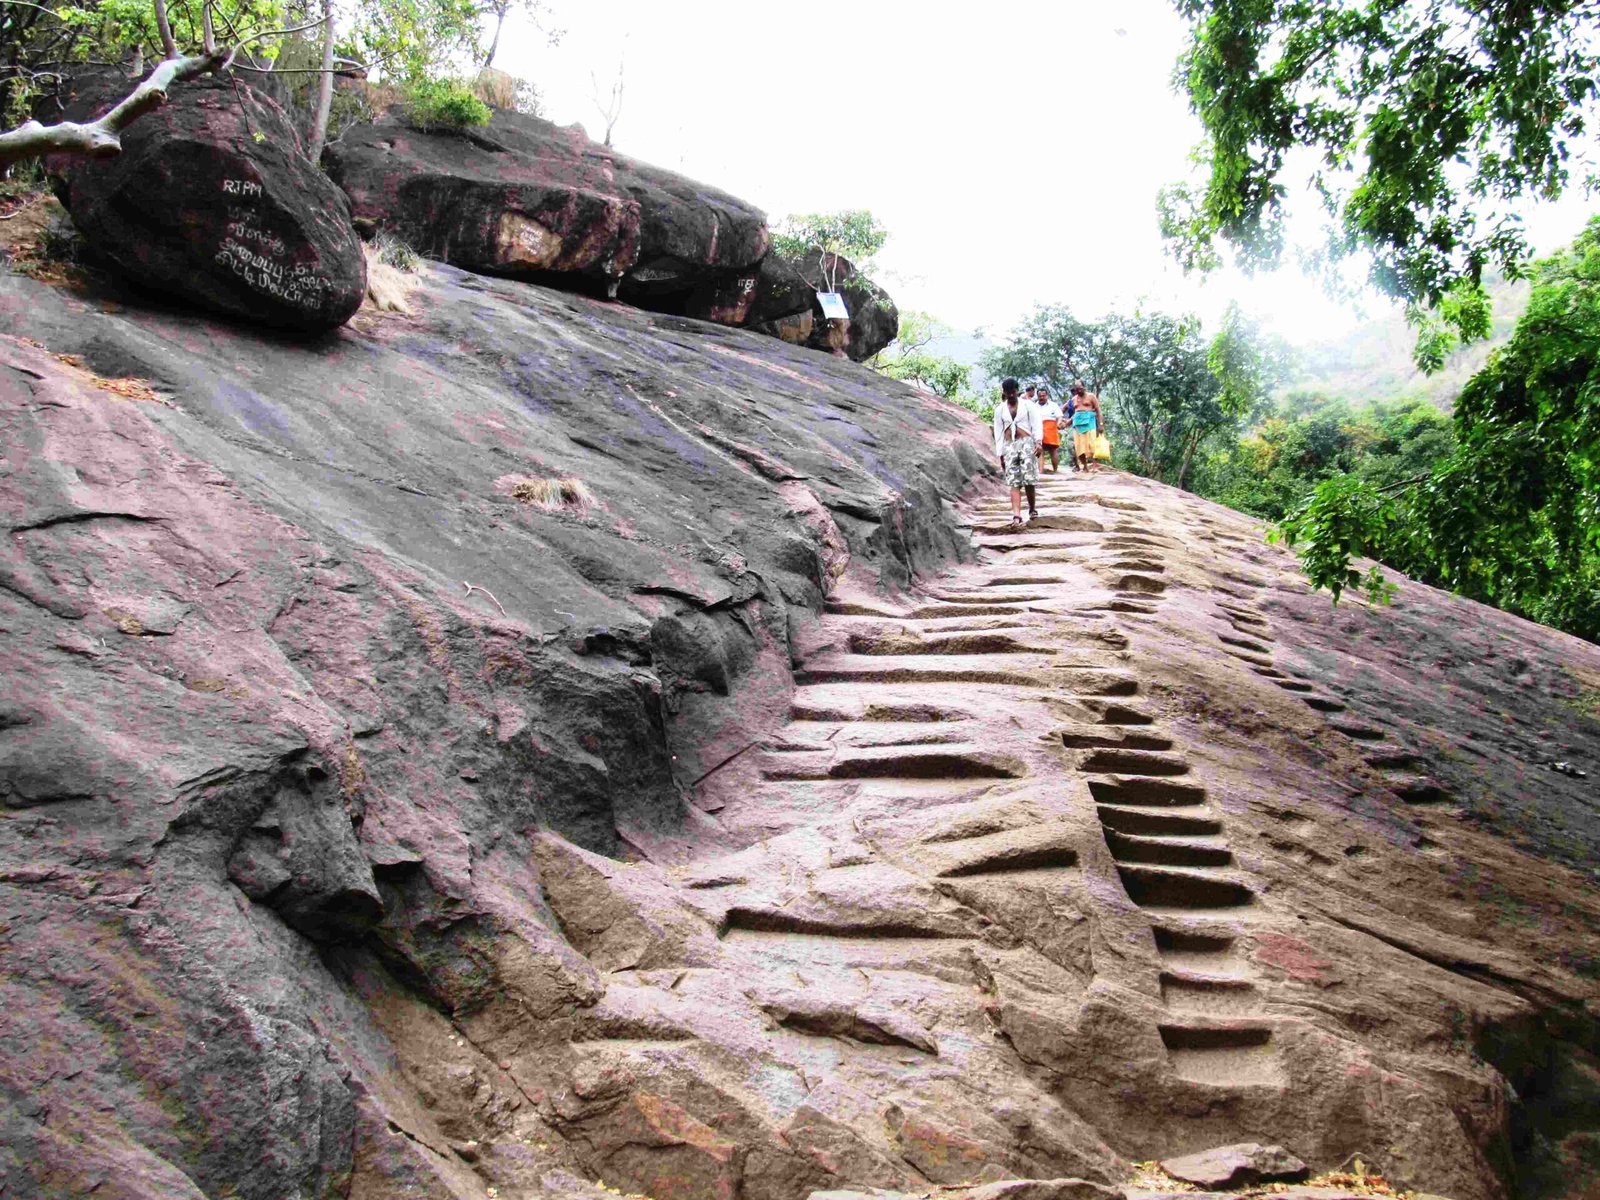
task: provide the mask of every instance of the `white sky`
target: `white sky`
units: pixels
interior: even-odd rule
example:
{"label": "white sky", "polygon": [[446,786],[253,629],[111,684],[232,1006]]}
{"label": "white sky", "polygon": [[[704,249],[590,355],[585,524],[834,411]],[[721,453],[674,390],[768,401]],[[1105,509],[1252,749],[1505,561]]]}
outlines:
{"label": "white sky", "polygon": [[[1065,302],[1086,319],[1139,303],[1214,319],[1232,299],[1293,342],[1322,341],[1390,308],[1370,296],[1360,309],[1330,299],[1295,267],[1251,279],[1229,270],[1205,280],[1187,278],[1166,258],[1155,220],[1158,187],[1182,178],[1200,127],[1170,83],[1186,30],[1168,0],[988,0],[978,5],[871,0],[802,9],[752,0],[550,0],[551,24],[565,33],[554,49],[525,22],[510,26],[495,66],[537,83],[549,118],[601,133],[590,72],[604,93],[625,61],[625,96],[613,141],[618,150],[717,186],[765,209],[774,221],[786,213],[868,207],[891,232],[877,274],[902,308],[926,309],[956,328],[1002,334],[1037,302]],[[1587,206],[1577,193],[1529,223],[1537,247],[1552,250],[1580,230]]]}

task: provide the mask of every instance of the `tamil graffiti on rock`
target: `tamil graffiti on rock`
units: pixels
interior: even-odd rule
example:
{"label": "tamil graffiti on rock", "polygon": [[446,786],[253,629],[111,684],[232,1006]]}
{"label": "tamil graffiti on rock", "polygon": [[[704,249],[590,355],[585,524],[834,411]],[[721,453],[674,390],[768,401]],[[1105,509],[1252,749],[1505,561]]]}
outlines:
{"label": "tamil graffiti on rock", "polygon": [[288,246],[281,237],[262,227],[261,215],[254,203],[265,196],[262,183],[250,180],[226,179],[222,185],[223,194],[237,201],[228,205],[228,221],[215,256],[216,263],[229,270],[252,288],[281,301],[310,309],[317,309],[325,304],[332,286],[328,278],[316,271],[314,265],[291,260]]}

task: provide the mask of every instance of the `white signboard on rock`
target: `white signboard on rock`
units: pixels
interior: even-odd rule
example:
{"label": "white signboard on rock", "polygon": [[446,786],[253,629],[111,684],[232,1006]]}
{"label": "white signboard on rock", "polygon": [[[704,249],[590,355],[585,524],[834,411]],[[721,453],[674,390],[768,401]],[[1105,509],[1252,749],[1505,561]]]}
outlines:
{"label": "white signboard on rock", "polygon": [[825,317],[830,319],[849,320],[849,313],[842,295],[836,292],[817,292],[817,298]]}

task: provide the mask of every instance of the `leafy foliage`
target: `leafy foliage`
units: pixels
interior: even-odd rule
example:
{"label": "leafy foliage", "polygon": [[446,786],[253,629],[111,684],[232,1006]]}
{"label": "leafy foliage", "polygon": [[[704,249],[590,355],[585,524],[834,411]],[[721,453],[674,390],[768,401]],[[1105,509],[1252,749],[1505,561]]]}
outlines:
{"label": "leafy foliage", "polygon": [[1195,157],[1203,179],[1167,189],[1160,200],[1162,227],[1184,267],[1207,269],[1219,263],[1221,242],[1233,247],[1245,267],[1276,264],[1284,248],[1286,177],[1301,148],[1311,150],[1309,180],[1331,219],[1320,258],[1328,265],[1358,250],[1372,254],[1371,280],[1379,289],[1407,301],[1424,324],[1418,361],[1436,365],[1454,340],[1481,336],[1488,316],[1481,288],[1485,266],[1495,262],[1514,277],[1528,256],[1527,242],[1510,208],[1523,197],[1554,197],[1568,185],[1574,144],[1585,138],[1595,101],[1600,9],[1566,0],[1489,4],[1463,0],[1174,0],[1193,29],[1178,75],[1207,134]]}
{"label": "leafy foliage", "polygon": [[[487,23],[496,33],[509,8],[519,7],[539,23],[547,10],[538,0],[430,0],[350,0],[334,7],[337,58],[366,67],[369,76],[400,86],[425,122],[453,128],[480,122],[478,108],[462,99],[463,87],[451,81],[458,72],[475,72],[484,54],[480,46]],[[73,70],[86,64],[128,68],[130,77],[160,59],[163,53],[154,0],[72,0],[66,3],[36,4],[28,0],[0,0],[0,131],[18,124]],[[168,15],[179,51],[190,51],[203,42],[202,13],[210,10],[220,45],[241,47],[236,70],[249,71],[281,70],[295,102],[305,102],[322,61],[321,0],[207,0],[203,3],[169,4]],[[477,85],[522,112],[537,109],[537,93],[527,84],[496,73]],[[334,112],[334,127],[372,115],[360,101],[354,111]]]}
{"label": "leafy foliage", "polygon": [[895,340],[871,359],[868,365],[890,377],[912,383],[947,399],[957,399],[971,388],[971,367],[929,352],[926,348],[933,340],[950,332],[949,327],[925,312],[908,311],[900,315],[899,331]]}
{"label": "leafy foliage", "polygon": [[342,44],[344,53],[361,62],[377,64],[382,74],[410,90],[426,82],[444,82],[457,70],[479,61],[480,20],[491,9],[477,0],[357,0]]}
{"label": "leafy foliage", "polygon": [[1412,399],[1354,407],[1346,401],[1302,394],[1258,409],[1255,427],[1242,439],[1220,441],[1197,460],[1193,485],[1196,492],[1240,510],[1278,522],[1297,509],[1317,483],[1347,473],[1380,489],[1410,481],[1428,472],[1455,449],[1455,438],[1451,420],[1423,400]]}
{"label": "leafy foliage", "polygon": [[1283,524],[1283,536],[1300,548],[1311,582],[1338,595],[1356,573],[1350,560],[1364,554],[1420,578],[1593,640],[1600,640],[1600,220],[1595,220],[1570,250],[1539,264],[1529,305],[1515,333],[1462,392],[1454,417],[1457,446],[1423,478],[1385,487],[1345,474],[1327,480]]}
{"label": "leafy foliage", "polygon": [[[814,250],[846,258],[861,274],[870,276],[874,259],[889,236],[887,230],[867,209],[854,209],[828,213],[814,213],[787,216],[773,230],[773,249],[784,257],[797,262],[804,259]],[[821,280],[828,290],[835,290],[836,279]]]}
{"label": "leafy foliage", "polygon": [[459,130],[488,124],[492,115],[490,108],[477,96],[469,85],[459,80],[421,80],[411,85],[406,91],[406,113],[409,120],[421,130]]}

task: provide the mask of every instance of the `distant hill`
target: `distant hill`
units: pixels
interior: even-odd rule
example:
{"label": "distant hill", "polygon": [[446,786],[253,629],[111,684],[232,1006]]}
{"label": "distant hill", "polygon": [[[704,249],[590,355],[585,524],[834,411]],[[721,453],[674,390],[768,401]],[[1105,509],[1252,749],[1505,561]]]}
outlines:
{"label": "distant hill", "polygon": [[926,352],[937,356],[951,359],[960,364],[973,367],[972,383],[979,387],[986,381],[987,377],[981,366],[982,355],[997,345],[984,331],[952,331],[931,340],[925,348]]}
{"label": "distant hill", "polygon": [[1421,397],[1448,412],[1465,383],[1482,367],[1490,352],[1508,339],[1529,300],[1529,283],[1502,281],[1490,283],[1493,317],[1491,337],[1455,353],[1439,373],[1429,377],[1417,370],[1412,360],[1416,337],[1401,313],[1362,324],[1341,339],[1297,349],[1299,373],[1283,386],[1282,393],[1312,391],[1357,403],[1403,397]]}

